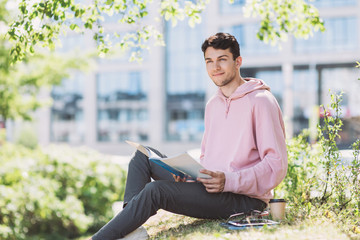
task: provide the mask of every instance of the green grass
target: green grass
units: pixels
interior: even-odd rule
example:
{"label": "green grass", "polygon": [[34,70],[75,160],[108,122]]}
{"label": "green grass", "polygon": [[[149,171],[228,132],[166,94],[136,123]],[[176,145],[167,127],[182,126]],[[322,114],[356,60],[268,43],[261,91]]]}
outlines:
{"label": "green grass", "polygon": [[259,229],[239,230],[228,230],[220,226],[221,220],[209,220],[197,219],[169,213],[165,211],[160,210],[158,214],[149,219],[144,225],[150,235],[150,239],[187,239],[191,240],[214,239],[291,239],[299,240],[308,239],[335,239],[339,240],[346,239],[360,239],[360,236],[348,236],[340,230],[334,222],[326,218],[305,220],[294,224],[283,223],[276,227]]}
{"label": "green grass", "polygon": [[[150,218],[144,225],[148,232],[151,240],[159,239],[170,240],[180,239],[185,240],[210,240],[214,239],[229,240],[235,239],[268,240],[281,240],[285,239],[298,240],[329,240],[327,239],[343,240],[347,239],[354,240],[360,240],[360,232],[356,233],[346,234],[342,231],[343,227],[331,217],[312,217],[308,219],[300,220],[291,223],[287,220],[275,227],[258,229],[238,230],[229,230],[220,226],[221,220],[210,220],[198,219],[170,213],[160,209],[157,214]],[[84,236],[76,240],[86,240],[91,236]]]}

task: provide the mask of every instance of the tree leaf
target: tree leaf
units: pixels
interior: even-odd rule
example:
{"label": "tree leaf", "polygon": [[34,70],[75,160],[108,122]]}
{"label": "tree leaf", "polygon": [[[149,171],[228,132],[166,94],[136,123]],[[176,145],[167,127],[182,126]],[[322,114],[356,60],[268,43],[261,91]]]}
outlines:
{"label": "tree leaf", "polygon": [[74,23],[70,25],[70,29],[73,30],[78,27],[78,25]]}

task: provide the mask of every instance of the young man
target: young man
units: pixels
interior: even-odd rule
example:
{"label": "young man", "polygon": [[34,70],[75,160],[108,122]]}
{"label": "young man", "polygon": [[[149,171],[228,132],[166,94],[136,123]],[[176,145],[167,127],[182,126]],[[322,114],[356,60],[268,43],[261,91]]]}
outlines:
{"label": "young man", "polygon": [[137,151],[130,162],[124,200],[124,209],[91,238],[95,240],[102,240],[124,238],[138,238],[142,234],[146,237],[146,231],[139,227],[160,209],[193,217],[213,219],[226,218],[235,213],[244,212],[256,209],[261,211],[266,207],[268,202],[272,197],[271,190],[277,186],[285,177],[287,169],[287,158],[284,127],[280,109],[276,100],[262,80],[249,78],[243,79],[240,74],[240,67],[242,63],[239,46],[235,38],[231,34],[218,33],[205,40],[202,46],[208,75],[219,88],[217,93],[208,101],[205,111],[205,130],[201,147],[201,163],[206,169],[200,171],[212,177],[208,179],[197,178],[197,182],[189,182],[174,176],[154,163],[150,162],[145,155]]}

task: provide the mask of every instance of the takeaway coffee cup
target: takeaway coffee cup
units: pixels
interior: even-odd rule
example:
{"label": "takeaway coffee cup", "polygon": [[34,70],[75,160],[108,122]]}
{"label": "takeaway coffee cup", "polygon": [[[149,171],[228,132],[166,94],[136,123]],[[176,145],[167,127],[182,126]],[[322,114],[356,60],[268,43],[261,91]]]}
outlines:
{"label": "takeaway coffee cup", "polygon": [[273,219],[276,220],[284,220],[285,216],[285,211],[286,201],[283,199],[271,199],[269,203],[270,205],[270,213]]}

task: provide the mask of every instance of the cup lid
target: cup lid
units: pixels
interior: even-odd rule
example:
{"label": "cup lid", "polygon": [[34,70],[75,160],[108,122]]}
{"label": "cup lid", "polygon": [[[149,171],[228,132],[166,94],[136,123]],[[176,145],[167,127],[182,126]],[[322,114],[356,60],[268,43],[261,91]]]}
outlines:
{"label": "cup lid", "polygon": [[271,198],[270,203],[283,202],[287,202],[283,199],[272,199]]}

